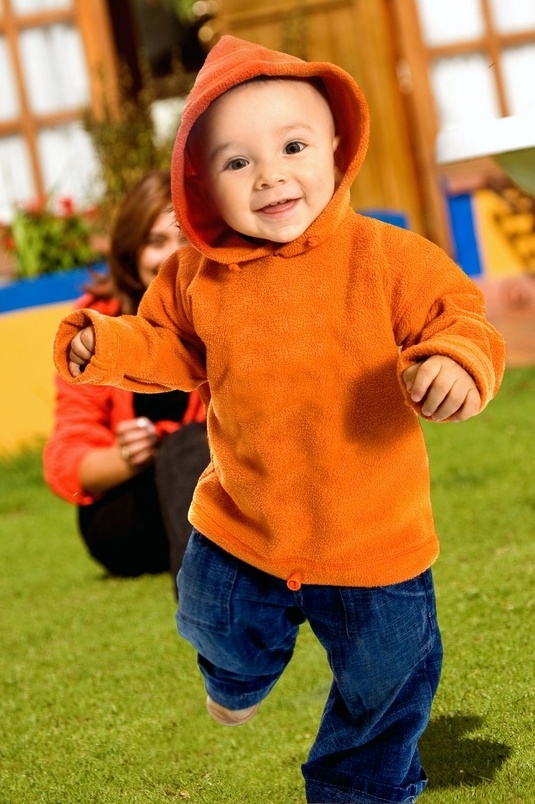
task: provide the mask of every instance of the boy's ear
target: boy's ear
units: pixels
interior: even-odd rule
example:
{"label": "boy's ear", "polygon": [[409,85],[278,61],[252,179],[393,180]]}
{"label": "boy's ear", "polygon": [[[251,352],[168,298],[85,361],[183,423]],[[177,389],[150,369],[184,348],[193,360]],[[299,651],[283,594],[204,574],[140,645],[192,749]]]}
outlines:
{"label": "boy's ear", "polygon": [[337,188],[342,180],[344,172],[342,162],[339,146],[341,139],[341,135],[336,135],[333,139],[333,153],[335,172],[335,182]]}
{"label": "boy's ear", "polygon": [[340,154],[339,147],[341,139],[341,135],[335,135],[333,138],[333,143],[332,143],[334,159],[335,163],[337,167],[341,167],[340,160]]}

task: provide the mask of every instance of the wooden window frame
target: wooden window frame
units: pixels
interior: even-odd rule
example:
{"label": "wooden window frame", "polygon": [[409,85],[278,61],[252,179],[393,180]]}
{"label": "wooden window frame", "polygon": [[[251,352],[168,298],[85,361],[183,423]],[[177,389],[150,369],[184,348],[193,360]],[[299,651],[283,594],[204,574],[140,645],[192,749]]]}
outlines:
{"label": "wooden window frame", "polygon": [[18,15],[13,9],[12,0],[3,0],[3,10],[0,14],[0,36],[5,37],[13,69],[13,77],[19,105],[19,114],[9,120],[0,121],[0,137],[20,136],[26,144],[36,196],[44,196],[46,191],[38,150],[38,135],[43,129],[64,125],[81,120],[84,112],[84,106],[51,113],[38,114],[32,111],[29,101],[20,50],[19,39],[21,32],[30,28],[43,28],[60,23],[70,24],[78,30],[84,54],[90,93],[89,105],[95,112],[102,108],[104,89],[107,94],[107,103],[117,103],[117,67],[109,20],[104,0],[73,0],[69,8],[53,9]]}
{"label": "wooden window frame", "polygon": [[507,116],[511,113],[509,107],[503,74],[502,57],[503,51],[508,48],[530,44],[535,44],[535,28],[513,33],[501,33],[494,27],[491,4],[491,0],[480,0],[484,23],[484,31],[482,37],[446,45],[432,46],[426,45],[422,36],[422,44],[427,53],[427,68],[430,73],[432,61],[441,58],[476,53],[488,54],[489,60],[489,67],[492,66],[501,118]]}
{"label": "wooden window frame", "polygon": [[484,20],[485,30],[481,37],[453,44],[430,46],[425,43],[421,27],[419,11],[415,0],[388,0],[398,43],[400,88],[405,98],[411,123],[417,161],[421,176],[427,226],[430,237],[451,252],[451,238],[445,206],[443,187],[450,180],[459,189],[468,188],[473,189],[486,183],[489,175],[502,173],[492,159],[482,159],[441,168],[436,163],[435,149],[439,126],[438,116],[431,78],[432,62],[441,57],[449,57],[471,53],[486,53],[492,66],[501,117],[509,114],[503,73],[502,54],[506,48],[535,43],[535,28],[513,33],[501,33],[494,28],[490,0],[480,0]]}

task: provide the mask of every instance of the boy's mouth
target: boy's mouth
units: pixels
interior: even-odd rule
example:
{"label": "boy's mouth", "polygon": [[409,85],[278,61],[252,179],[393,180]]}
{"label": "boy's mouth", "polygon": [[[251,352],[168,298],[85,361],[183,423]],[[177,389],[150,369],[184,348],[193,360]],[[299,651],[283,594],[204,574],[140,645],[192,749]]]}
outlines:
{"label": "boy's mouth", "polygon": [[257,210],[258,212],[271,218],[283,217],[293,210],[299,202],[299,199],[284,199],[277,202],[273,202]]}

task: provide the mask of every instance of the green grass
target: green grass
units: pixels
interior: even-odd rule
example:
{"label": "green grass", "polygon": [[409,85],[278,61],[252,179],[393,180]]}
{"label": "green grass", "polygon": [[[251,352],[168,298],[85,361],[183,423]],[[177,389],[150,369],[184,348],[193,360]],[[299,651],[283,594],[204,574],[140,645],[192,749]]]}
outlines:
{"label": "green grass", "polygon": [[[226,730],[208,720],[193,650],[175,635],[173,599],[167,575],[129,580],[108,579],[86,555],[75,529],[73,508],[54,498],[42,484],[38,450],[0,464],[0,804],[143,804],[188,801],[207,804],[304,804],[300,768],[314,735],[330,680],[322,653],[307,627],[303,628],[294,660],[255,720],[240,729]],[[421,798],[422,804],[532,804],[535,800],[533,668],[535,486],[533,473],[535,369],[509,370],[498,398],[478,418],[461,425],[425,425],[433,476],[433,496],[443,552],[435,568],[439,613],[445,647],[444,671],[431,722],[421,749],[432,784]]]}

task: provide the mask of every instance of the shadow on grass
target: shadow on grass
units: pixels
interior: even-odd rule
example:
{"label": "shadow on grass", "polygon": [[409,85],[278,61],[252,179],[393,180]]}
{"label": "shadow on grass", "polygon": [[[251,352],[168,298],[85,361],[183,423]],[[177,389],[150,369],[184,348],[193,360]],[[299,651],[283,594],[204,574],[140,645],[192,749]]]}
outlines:
{"label": "shadow on grass", "polygon": [[465,786],[472,787],[492,781],[496,773],[511,754],[511,748],[505,744],[467,735],[480,727],[483,722],[482,718],[476,716],[456,715],[448,715],[432,719],[420,743],[422,763],[430,779],[429,788],[440,788]]}

